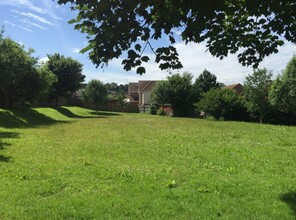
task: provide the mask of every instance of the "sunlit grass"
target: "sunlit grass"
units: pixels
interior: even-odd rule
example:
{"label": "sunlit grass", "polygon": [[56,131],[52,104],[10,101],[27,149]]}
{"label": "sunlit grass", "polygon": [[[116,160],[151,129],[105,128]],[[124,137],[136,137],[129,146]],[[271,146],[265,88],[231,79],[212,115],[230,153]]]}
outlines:
{"label": "sunlit grass", "polygon": [[137,219],[141,218],[160,219],[294,219],[296,212],[296,127],[290,127],[234,122],[219,122],[194,119],[173,118],[136,114],[122,114],[98,112],[75,107],[67,108],[42,108],[10,111],[0,110],[0,219],[101,219],[112,218]]}

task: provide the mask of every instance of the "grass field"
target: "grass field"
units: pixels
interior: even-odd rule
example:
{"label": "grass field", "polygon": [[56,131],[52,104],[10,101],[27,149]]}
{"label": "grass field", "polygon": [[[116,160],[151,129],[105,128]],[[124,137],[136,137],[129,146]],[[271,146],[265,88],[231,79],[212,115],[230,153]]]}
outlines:
{"label": "grass field", "polygon": [[137,114],[97,113],[93,111],[75,107],[45,108],[14,110],[0,110],[0,219],[154,219],[296,219],[296,127],[278,126],[236,122],[219,122],[194,119],[174,118]]}

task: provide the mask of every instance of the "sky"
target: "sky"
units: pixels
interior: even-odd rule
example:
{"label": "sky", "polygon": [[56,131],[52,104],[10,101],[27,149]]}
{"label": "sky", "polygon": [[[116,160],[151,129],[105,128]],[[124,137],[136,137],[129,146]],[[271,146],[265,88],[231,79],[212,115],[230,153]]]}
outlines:
{"label": "sky", "polygon": [[[77,12],[70,10],[70,5],[58,5],[56,0],[0,0],[0,26],[4,25],[5,29],[4,36],[9,37],[19,43],[24,45],[26,49],[32,48],[36,51],[33,55],[44,61],[48,54],[60,53],[65,56],[74,58],[83,64],[83,74],[86,75],[86,82],[92,79],[98,79],[105,83],[112,82],[123,84],[140,80],[163,80],[170,74],[166,71],[161,71],[156,63],[153,62],[155,58],[152,51],[145,51],[150,58],[150,62],[145,65],[146,73],[141,76],[136,74],[134,70],[127,72],[121,67],[122,57],[110,62],[107,67],[101,68],[96,68],[88,58],[87,53],[81,54],[78,52],[87,45],[87,40],[85,35],[74,29],[74,25],[68,24],[68,21],[76,17]],[[243,83],[245,77],[253,72],[252,67],[244,67],[238,63],[238,59],[235,55],[231,55],[221,60],[212,56],[206,49],[205,43],[196,44],[190,43],[186,45],[180,41],[174,45],[177,49],[180,60],[183,64],[183,68],[177,72],[189,72],[193,74],[194,78],[198,77],[204,69],[206,69],[216,75],[218,81],[227,85],[235,83]],[[274,76],[281,73],[288,62],[296,52],[296,45],[287,42],[285,45],[279,48],[279,52],[268,57],[260,64],[259,68],[266,68],[273,71]],[[168,43],[165,38],[158,42],[153,42],[154,47]]]}

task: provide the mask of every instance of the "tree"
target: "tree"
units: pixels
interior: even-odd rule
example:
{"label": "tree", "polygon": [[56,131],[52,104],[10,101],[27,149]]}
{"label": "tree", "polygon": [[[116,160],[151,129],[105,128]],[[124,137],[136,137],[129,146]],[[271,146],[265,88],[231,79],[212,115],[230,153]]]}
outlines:
{"label": "tree", "polygon": [[186,116],[190,116],[194,110],[193,101],[192,78],[192,74],[186,72],[181,75],[179,74],[174,74],[168,77],[166,81],[158,82],[153,90],[151,95],[152,103],[153,107],[162,107],[166,104],[171,104],[174,111],[174,115],[183,117]]}
{"label": "tree", "polygon": [[30,67],[34,65],[34,63],[31,63],[32,60],[30,56],[31,51],[25,51],[24,48],[17,43],[12,40],[8,38],[2,38],[1,36],[0,43],[0,89],[6,98],[7,96],[8,107],[12,107],[13,102],[17,101],[19,98],[17,94],[18,93],[17,89],[20,84],[21,76],[26,72],[27,72]]}
{"label": "tree", "polygon": [[226,120],[232,120],[245,119],[241,116],[244,116],[244,110],[243,110],[241,102],[238,95],[234,90],[221,88],[211,88],[207,93],[203,93],[202,98],[197,104],[198,110],[200,111],[204,111],[207,115],[211,115],[212,116],[216,119],[220,119],[222,117]]}
{"label": "tree", "polygon": [[248,75],[244,83],[244,89],[243,93],[244,97],[245,105],[249,112],[255,116],[259,116],[260,123],[263,123],[264,117],[266,116],[270,109],[270,105],[268,99],[268,95],[270,86],[272,81],[271,82],[272,73],[268,71],[266,70],[268,69],[259,69],[255,71],[254,71],[252,75]]}
{"label": "tree", "polygon": [[199,101],[202,96],[202,94],[207,92],[212,88],[216,88],[220,86],[220,85],[217,81],[217,77],[213,74],[205,69],[199,76],[196,80],[193,86],[194,91],[194,95],[195,101]]}
{"label": "tree", "polygon": [[121,91],[128,92],[128,84],[119,84],[119,85],[116,83],[114,82],[110,82],[112,83],[106,83],[105,86],[107,87],[108,91],[120,92]]}
{"label": "tree", "polygon": [[192,75],[186,72],[181,75],[179,74],[175,74],[168,77],[169,95],[169,103],[171,104],[174,111],[174,115],[183,117],[185,116],[189,116],[192,112],[194,108],[193,104],[192,85]]}
{"label": "tree", "polygon": [[46,66],[50,71],[54,73],[57,79],[57,81],[53,84],[54,92],[53,92],[55,99],[55,105],[58,106],[59,97],[61,96],[70,95],[68,94],[76,91],[81,88],[82,84],[84,81],[85,77],[82,73],[82,64],[75,60],[69,57],[64,57],[64,56],[57,53],[53,55],[48,55],[49,60],[47,61]]}
{"label": "tree", "polygon": [[161,82],[157,82],[156,86],[153,89],[151,95],[151,101],[152,103],[162,107],[166,104],[169,104],[170,102],[170,94],[172,93],[169,82],[167,81],[159,81]]}
{"label": "tree", "polygon": [[[144,51],[148,46],[152,49],[156,56],[155,60],[161,69],[178,69],[182,67],[176,49],[173,45],[180,36],[185,43],[192,42],[198,43],[205,42],[208,49],[211,54],[222,59],[230,53],[237,54],[239,62],[243,65],[252,65],[255,69],[266,56],[278,52],[278,46],[282,46],[285,40],[296,43],[296,17],[294,0],[261,1],[232,0],[226,1],[213,0],[203,1],[199,0],[191,1],[168,0],[150,1],[135,0],[131,1],[115,0],[109,1],[105,0],[99,1],[57,0],[60,5],[71,2],[71,8],[78,11],[77,17],[69,22],[75,24],[75,28],[86,34],[90,44],[80,52],[89,51],[89,58],[98,66],[102,66],[111,60],[124,54],[126,58],[121,62],[126,71],[137,66],[137,73],[142,74],[146,72],[142,64],[149,61],[149,57],[145,55]],[[170,39],[168,45],[153,49],[152,42],[166,36]]]}
{"label": "tree", "polygon": [[119,92],[118,85],[117,83],[113,82],[109,83],[106,83],[105,85],[108,91],[110,91]]}
{"label": "tree", "polygon": [[126,84],[119,84],[118,89],[119,87],[119,91],[124,91],[126,94],[128,91],[128,86],[130,85]]}
{"label": "tree", "polygon": [[89,81],[89,82],[85,88],[82,92],[82,94],[83,100],[94,105],[98,111],[98,106],[106,101],[107,99],[108,92],[106,87],[101,81],[93,79],[94,80]]}
{"label": "tree", "polygon": [[274,106],[281,112],[292,114],[296,115],[296,56],[294,55],[287,65],[285,70],[282,75],[277,77],[276,79],[272,84],[270,92],[270,101],[273,106]]}
{"label": "tree", "polygon": [[50,86],[51,86],[55,79],[52,73],[37,67],[37,58],[30,56],[34,52],[31,48],[27,51],[24,50],[24,46],[19,45],[18,43],[14,41],[9,38],[3,38],[0,33],[0,91],[1,95],[7,99],[8,107],[12,107],[13,103],[18,102],[26,101],[33,102],[37,100],[43,94],[47,93]]}
{"label": "tree", "polygon": [[125,91],[121,90],[121,92],[120,90],[116,96],[116,100],[117,102],[120,106],[122,111],[123,111],[127,103],[126,99],[127,97]]}
{"label": "tree", "polygon": [[40,66],[42,67],[35,67],[30,71],[25,74],[22,74],[20,81],[22,83],[18,86],[17,90],[21,95],[24,99],[26,101],[31,103],[42,102],[47,99],[46,98],[49,93],[50,93],[52,85],[56,82],[56,76],[44,66]]}

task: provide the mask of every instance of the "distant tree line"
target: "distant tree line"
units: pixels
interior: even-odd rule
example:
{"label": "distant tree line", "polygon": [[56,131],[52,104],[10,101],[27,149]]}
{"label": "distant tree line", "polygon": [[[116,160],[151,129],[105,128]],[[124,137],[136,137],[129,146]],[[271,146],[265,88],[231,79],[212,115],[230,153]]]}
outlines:
{"label": "distant tree line", "polygon": [[166,104],[170,104],[174,112],[174,116],[189,117],[191,116],[198,117],[202,112],[205,117],[220,120],[229,120],[256,121],[263,123],[292,124],[296,124],[296,56],[294,55],[283,72],[277,76],[275,80],[272,80],[272,73],[266,69],[258,69],[246,77],[243,86],[243,91],[239,95],[235,90],[231,89],[225,88],[223,84],[218,82],[215,75],[206,70],[192,83],[192,74],[186,72],[182,74],[175,74],[168,77],[166,81],[162,81],[157,84],[152,93],[152,101],[151,112],[154,114]]}

